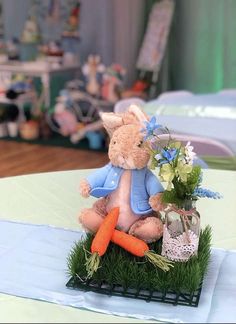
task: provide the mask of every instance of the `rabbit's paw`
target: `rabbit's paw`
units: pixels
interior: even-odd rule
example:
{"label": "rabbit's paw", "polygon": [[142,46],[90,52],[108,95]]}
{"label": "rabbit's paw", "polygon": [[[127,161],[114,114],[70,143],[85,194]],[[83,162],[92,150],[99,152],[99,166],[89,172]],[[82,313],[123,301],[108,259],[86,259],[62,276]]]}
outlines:
{"label": "rabbit's paw", "polygon": [[136,221],[131,227],[128,233],[148,243],[154,242],[158,240],[162,237],[163,233],[163,224],[161,220],[155,217],[147,217],[147,218]]}
{"label": "rabbit's paw", "polygon": [[161,211],[165,209],[166,205],[163,203],[161,197],[162,199],[162,193],[157,193],[159,194],[154,195],[149,198],[149,203],[151,207],[154,211]]}
{"label": "rabbit's paw", "polygon": [[86,179],[82,179],[84,180],[81,180],[80,185],[80,192],[81,196],[85,198],[89,197],[91,188],[87,180]]}
{"label": "rabbit's paw", "polygon": [[96,233],[100,226],[103,220],[103,219],[93,208],[89,208],[87,209],[83,209],[78,216],[78,220],[79,222],[85,230],[90,231],[88,232]]}

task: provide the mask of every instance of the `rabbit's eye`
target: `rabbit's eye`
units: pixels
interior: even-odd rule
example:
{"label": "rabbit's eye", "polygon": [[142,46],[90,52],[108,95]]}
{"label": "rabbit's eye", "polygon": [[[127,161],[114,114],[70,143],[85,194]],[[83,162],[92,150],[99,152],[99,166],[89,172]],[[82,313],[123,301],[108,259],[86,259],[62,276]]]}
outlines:
{"label": "rabbit's eye", "polygon": [[140,148],[142,146],[143,142],[144,141],[140,141],[138,145],[136,145]]}

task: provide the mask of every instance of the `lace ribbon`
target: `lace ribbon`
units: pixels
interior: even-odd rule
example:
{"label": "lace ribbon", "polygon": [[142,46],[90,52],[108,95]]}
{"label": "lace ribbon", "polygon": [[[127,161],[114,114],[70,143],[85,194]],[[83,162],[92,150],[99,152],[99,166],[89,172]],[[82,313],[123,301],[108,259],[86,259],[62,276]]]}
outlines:
{"label": "lace ribbon", "polygon": [[198,217],[194,214],[193,214],[196,210],[195,208],[189,209],[191,210],[186,210],[179,208],[177,208],[173,206],[170,206],[166,211],[166,216],[172,211],[173,211],[180,215],[181,219],[182,220],[188,243],[192,243],[191,242],[188,231],[188,225],[190,228],[190,223],[188,217],[189,216],[194,216],[197,220],[198,222]]}

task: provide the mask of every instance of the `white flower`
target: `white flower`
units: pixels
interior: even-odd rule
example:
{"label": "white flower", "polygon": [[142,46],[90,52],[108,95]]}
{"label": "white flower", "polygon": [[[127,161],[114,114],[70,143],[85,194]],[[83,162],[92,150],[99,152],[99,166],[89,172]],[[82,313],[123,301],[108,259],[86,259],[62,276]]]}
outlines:
{"label": "white flower", "polygon": [[156,154],[155,157],[156,160],[158,161],[163,158],[161,154]]}
{"label": "white flower", "polygon": [[196,154],[197,153],[193,152],[194,147],[190,145],[192,143],[188,142],[185,147],[185,159],[188,164],[192,164],[193,162],[194,157],[195,159]]}

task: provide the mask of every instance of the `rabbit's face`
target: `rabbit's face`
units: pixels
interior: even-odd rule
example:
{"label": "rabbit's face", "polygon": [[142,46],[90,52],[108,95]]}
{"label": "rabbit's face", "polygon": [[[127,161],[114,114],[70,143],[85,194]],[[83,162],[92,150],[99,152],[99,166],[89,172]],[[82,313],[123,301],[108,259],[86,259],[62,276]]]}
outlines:
{"label": "rabbit's face", "polygon": [[126,169],[141,169],[147,166],[148,162],[150,158],[150,154],[148,150],[143,141],[143,136],[140,130],[140,125],[135,125],[129,124],[131,125],[124,125],[115,130],[113,134],[110,142],[108,155],[110,160],[113,165]]}

